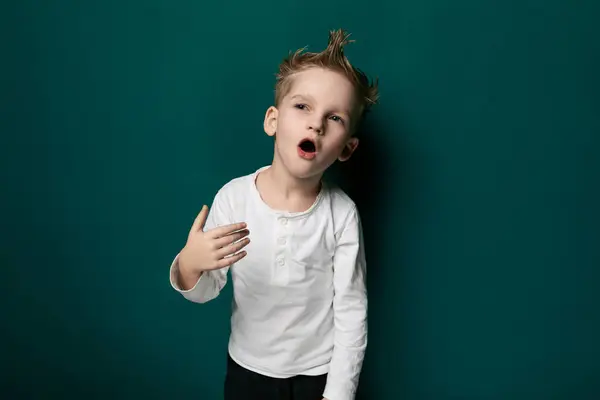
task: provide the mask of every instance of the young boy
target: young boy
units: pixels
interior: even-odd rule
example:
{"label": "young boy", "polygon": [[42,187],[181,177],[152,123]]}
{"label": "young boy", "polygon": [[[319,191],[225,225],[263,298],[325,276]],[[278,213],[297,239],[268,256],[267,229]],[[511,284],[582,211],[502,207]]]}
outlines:
{"label": "young boy", "polygon": [[301,48],[282,62],[277,77],[275,104],[267,109],[264,121],[264,131],[274,138],[274,157],[271,165],[230,181],[217,192],[210,210],[203,206],[189,233],[187,243],[172,263],[170,273],[172,287],[192,302],[205,303],[217,297],[227,281],[227,271],[231,271],[234,295],[228,353],[228,365],[224,387],[226,400],[354,400],[367,342],[367,297],[365,281],[365,259],[359,214],[352,200],[340,189],[326,184],[322,179],[323,172],[337,160],[347,161],[359,143],[354,135],[359,121],[378,96],[377,83],[369,83],[366,76],[351,65],[342,52],[348,36],[341,30],[330,32],[328,47],[321,53],[303,53]]}

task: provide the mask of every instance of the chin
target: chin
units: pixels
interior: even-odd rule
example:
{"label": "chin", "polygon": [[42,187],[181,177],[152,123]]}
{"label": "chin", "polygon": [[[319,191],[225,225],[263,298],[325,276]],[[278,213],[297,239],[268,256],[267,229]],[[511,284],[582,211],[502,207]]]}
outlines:
{"label": "chin", "polygon": [[298,167],[294,168],[288,168],[288,172],[295,178],[300,179],[307,179],[315,177],[322,175],[323,171],[321,169],[309,168],[305,168],[307,167],[301,168]]}
{"label": "chin", "polygon": [[307,161],[299,159],[297,160],[287,160],[283,163],[285,167],[290,175],[297,179],[307,179],[319,176],[323,174],[324,168],[319,164],[315,160],[310,162],[305,162]]}

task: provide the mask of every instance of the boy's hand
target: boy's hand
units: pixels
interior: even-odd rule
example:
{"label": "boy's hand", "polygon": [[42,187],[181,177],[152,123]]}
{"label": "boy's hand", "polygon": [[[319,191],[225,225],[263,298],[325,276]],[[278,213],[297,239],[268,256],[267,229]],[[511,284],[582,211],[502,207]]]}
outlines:
{"label": "boy's hand", "polygon": [[191,229],[185,246],[181,252],[179,259],[180,271],[182,275],[191,275],[199,276],[205,271],[220,269],[229,266],[243,258],[246,254],[246,251],[239,251],[248,244],[250,240],[246,237],[249,233],[245,223],[237,223],[219,227],[204,232],[204,227],[208,214],[208,208],[205,204],[195,220]]}

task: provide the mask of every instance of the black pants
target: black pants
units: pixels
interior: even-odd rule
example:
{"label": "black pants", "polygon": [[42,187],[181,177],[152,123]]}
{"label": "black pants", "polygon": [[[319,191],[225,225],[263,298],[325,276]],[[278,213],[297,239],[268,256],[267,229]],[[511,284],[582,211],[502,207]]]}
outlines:
{"label": "black pants", "polygon": [[327,374],[316,376],[306,376],[300,375],[285,379],[281,379],[264,376],[248,370],[240,366],[228,356],[227,369],[224,388],[224,400],[322,400],[323,396],[323,392],[326,384]]}

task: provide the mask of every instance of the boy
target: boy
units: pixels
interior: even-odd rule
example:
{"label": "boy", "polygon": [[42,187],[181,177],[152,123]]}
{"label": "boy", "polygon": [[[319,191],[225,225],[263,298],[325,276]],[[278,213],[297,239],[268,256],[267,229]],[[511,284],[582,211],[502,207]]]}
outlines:
{"label": "boy", "polygon": [[323,172],[337,160],[347,161],[359,143],[354,134],[359,122],[369,106],[377,102],[378,84],[369,82],[363,73],[351,66],[343,53],[343,46],[349,42],[344,30],[330,32],[328,46],[322,53],[303,53],[301,48],[282,62],[277,77],[275,104],[267,109],[264,121],[264,131],[274,138],[274,157],[271,165],[230,181],[217,192],[210,211],[203,206],[189,233],[187,243],[172,263],[170,273],[171,285],[188,300],[203,303],[216,298],[226,283],[229,269],[234,289],[224,400],[354,400],[367,342],[367,298],[365,280],[365,260],[360,219],[354,203],[341,189],[327,185],[322,179]]}

